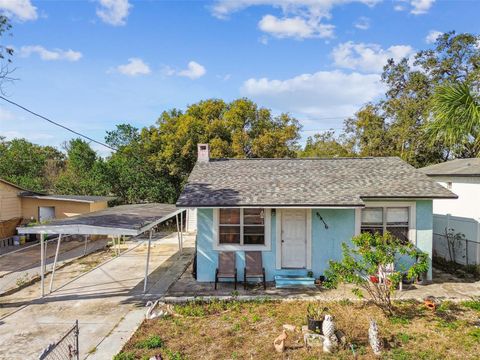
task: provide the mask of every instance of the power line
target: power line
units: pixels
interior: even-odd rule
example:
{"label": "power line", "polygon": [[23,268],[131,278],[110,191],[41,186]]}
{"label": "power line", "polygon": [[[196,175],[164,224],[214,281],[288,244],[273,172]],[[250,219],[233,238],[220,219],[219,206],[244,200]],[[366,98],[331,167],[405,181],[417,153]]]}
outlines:
{"label": "power line", "polygon": [[117,149],[106,144],[96,140],[88,136],[78,132],[68,127],[54,121],[25,107],[0,95],[0,99],[1,99],[21,109],[50,123],[57,126],[86,139],[90,141],[105,147],[111,150],[116,151],[117,151]]}

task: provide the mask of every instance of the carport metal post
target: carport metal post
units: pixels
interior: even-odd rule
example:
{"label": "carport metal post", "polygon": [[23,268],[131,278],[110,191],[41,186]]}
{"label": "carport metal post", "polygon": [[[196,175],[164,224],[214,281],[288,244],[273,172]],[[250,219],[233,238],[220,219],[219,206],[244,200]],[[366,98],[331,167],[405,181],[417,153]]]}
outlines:
{"label": "carport metal post", "polygon": [[86,255],[87,249],[88,239],[88,235],[84,235],[85,237],[85,243],[84,252],[84,256]]}
{"label": "carport metal post", "polygon": [[183,214],[184,216],[183,210],[180,214],[180,226],[181,230],[180,235],[180,244],[181,244],[180,249],[181,253],[183,250],[183,234],[184,230],[183,221]]}
{"label": "carport metal post", "polygon": [[62,234],[59,234],[57,241],[57,246],[54,260],[51,277],[49,289],[49,293],[53,292],[52,291],[53,284],[56,267],[57,262],[59,253],[60,245],[62,237]]}
{"label": "carport metal post", "polygon": [[177,212],[176,217],[176,222],[177,232],[177,236],[179,245],[179,249],[181,253],[182,249],[180,234],[179,223],[179,217]]}
{"label": "carport metal post", "polygon": [[143,292],[145,293],[147,289],[148,272],[149,268],[150,253],[151,247],[151,243],[153,230],[150,230],[149,233],[148,246],[147,251],[147,255],[145,273],[144,284],[144,288]]}
{"label": "carport metal post", "polygon": [[44,269],[45,259],[45,253],[44,238],[44,234],[42,231],[40,234],[40,242],[41,262],[40,266],[41,282],[41,297],[44,297],[44,279],[45,273]]}

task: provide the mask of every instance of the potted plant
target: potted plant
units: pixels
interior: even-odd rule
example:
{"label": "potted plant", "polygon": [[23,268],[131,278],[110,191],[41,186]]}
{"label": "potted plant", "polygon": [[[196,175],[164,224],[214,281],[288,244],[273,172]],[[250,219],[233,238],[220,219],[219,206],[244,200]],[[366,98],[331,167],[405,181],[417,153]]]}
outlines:
{"label": "potted plant", "polygon": [[322,325],[327,308],[323,307],[319,304],[311,303],[307,306],[307,325],[309,330],[320,333],[322,332]]}

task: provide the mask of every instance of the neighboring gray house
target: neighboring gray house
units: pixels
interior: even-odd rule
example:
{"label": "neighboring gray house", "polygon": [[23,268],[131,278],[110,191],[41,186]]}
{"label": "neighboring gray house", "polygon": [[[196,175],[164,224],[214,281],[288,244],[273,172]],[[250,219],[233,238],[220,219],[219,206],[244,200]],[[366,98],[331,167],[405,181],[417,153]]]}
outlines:
{"label": "neighboring gray house", "polygon": [[480,158],[469,158],[465,159],[457,159],[425,167],[420,170],[441,185],[458,195],[458,200],[434,200],[433,207],[434,218],[433,222],[434,236],[434,249],[437,255],[445,258],[449,260],[450,256],[445,238],[445,229],[453,229],[452,232],[465,234],[466,239],[470,240],[468,246],[465,242],[461,242],[456,250],[456,257],[455,261],[461,264],[480,264]]}
{"label": "neighboring gray house", "polygon": [[246,250],[261,250],[267,278],[270,282],[277,276],[294,276],[303,277],[311,270],[316,278],[327,269],[329,259],[341,259],[341,244],[363,231],[389,231],[406,241],[410,241],[431,256],[432,252],[432,199],[448,198],[453,199],[455,195],[397,157],[363,158],[305,159],[210,159],[208,145],[202,144],[199,148],[198,160],[177,203],[178,208],[197,208],[197,281],[214,281],[219,251],[236,251],[238,277],[242,279]]}

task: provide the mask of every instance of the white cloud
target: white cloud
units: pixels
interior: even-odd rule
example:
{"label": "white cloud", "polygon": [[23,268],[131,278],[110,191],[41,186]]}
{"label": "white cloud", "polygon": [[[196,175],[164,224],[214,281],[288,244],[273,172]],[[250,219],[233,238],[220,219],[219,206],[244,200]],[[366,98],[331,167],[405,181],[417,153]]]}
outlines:
{"label": "white cloud", "polygon": [[380,80],[380,76],[376,74],[345,73],[338,70],[333,71],[321,71],[311,74],[302,74],[286,80],[271,80],[267,78],[256,79],[252,78],[245,81],[241,89],[242,94],[280,111],[285,111],[303,115],[313,119],[317,116],[350,116],[362,105],[375,99],[382,94],[384,90]]}
{"label": "white cloud", "polygon": [[285,17],[281,19],[271,15],[266,15],[259,21],[259,28],[263,31],[279,38],[293,37],[294,38],[314,38],[312,37],[328,38],[333,36],[334,26],[329,24],[323,24],[314,19],[306,19],[298,16],[292,17]]}
{"label": "white cloud", "polygon": [[425,39],[426,43],[431,44],[435,43],[438,37],[444,33],[436,30],[430,30]]}
{"label": "white cloud", "polygon": [[435,1],[436,0],[411,0],[410,4],[413,8],[410,12],[415,15],[419,15],[427,13]]}
{"label": "white cloud", "polygon": [[354,24],[355,27],[361,30],[366,30],[370,28],[370,19],[367,17],[361,16],[363,17],[358,18],[358,19]]}
{"label": "white cloud", "polygon": [[182,70],[177,72],[177,75],[180,76],[187,77],[193,80],[201,77],[205,75],[206,71],[205,67],[198,63],[194,61],[190,61],[188,64],[187,69]]}
{"label": "white cloud", "polygon": [[410,45],[398,45],[392,46],[387,49],[382,49],[380,45],[376,44],[355,43],[351,41],[344,43],[340,44],[333,49],[332,54],[333,59],[336,66],[349,69],[367,72],[381,72],[388,59],[393,58],[394,60],[398,60],[404,57],[408,57],[413,54],[414,50]]}
{"label": "white cloud", "polygon": [[72,61],[72,62],[80,60],[82,56],[82,52],[75,51],[70,49],[66,50],[57,49],[49,50],[42,46],[38,45],[31,45],[27,46],[22,46],[19,53],[21,57],[28,57],[33,54],[37,54],[42,60],[49,61],[61,60]]}
{"label": "white cloud", "polygon": [[127,64],[117,66],[116,69],[119,73],[130,76],[145,75],[147,75],[151,73],[151,71],[150,67],[139,58],[129,58]]}
{"label": "white cloud", "polygon": [[16,18],[21,21],[36,20],[38,17],[37,10],[35,6],[33,6],[30,0],[0,0],[0,11],[8,16]]}
{"label": "white cloud", "polygon": [[399,11],[405,11],[409,9],[411,14],[417,15],[421,15],[427,13],[434,4],[435,0],[398,0],[394,7],[394,10]]}
{"label": "white cloud", "polygon": [[99,0],[100,8],[97,9],[96,14],[106,23],[115,26],[120,26],[126,24],[126,18],[128,17],[130,9],[132,6],[128,0]]}
{"label": "white cloud", "polygon": [[269,14],[264,15],[258,24],[259,28],[263,31],[276,37],[283,38],[291,37],[297,39],[318,37],[325,38],[333,37],[334,25],[326,23],[323,21],[331,19],[331,11],[335,6],[350,3],[357,2],[372,6],[382,0],[217,0],[215,4],[211,7],[213,16],[222,19],[226,19],[233,13],[252,6],[270,6],[281,9],[283,13],[283,17],[279,17]]}

